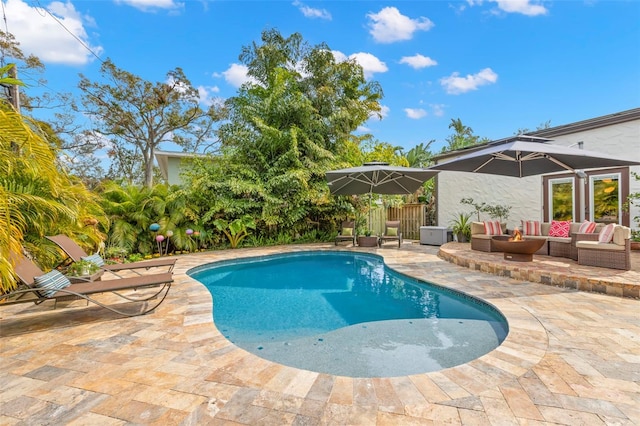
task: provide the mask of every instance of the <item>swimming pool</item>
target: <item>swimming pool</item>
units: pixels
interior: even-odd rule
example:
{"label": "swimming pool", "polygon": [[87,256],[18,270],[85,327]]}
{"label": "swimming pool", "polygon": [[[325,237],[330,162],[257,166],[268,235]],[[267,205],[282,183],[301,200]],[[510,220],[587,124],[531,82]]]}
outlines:
{"label": "swimming pool", "polygon": [[216,262],[191,269],[188,274],[205,285],[212,294],[214,303],[213,315],[215,324],[222,334],[234,344],[265,359],[291,366],[324,373],[354,377],[389,377],[435,371],[468,362],[496,348],[506,338],[508,327],[505,317],[490,304],[464,294],[402,275],[385,266],[381,256],[356,252],[310,251]]}

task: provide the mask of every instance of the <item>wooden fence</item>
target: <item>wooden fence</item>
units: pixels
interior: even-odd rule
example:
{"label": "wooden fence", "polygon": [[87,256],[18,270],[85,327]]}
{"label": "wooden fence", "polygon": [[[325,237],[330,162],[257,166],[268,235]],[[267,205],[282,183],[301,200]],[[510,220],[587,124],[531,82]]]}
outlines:
{"label": "wooden fence", "polygon": [[381,207],[373,208],[371,212],[371,221],[370,228],[374,235],[381,235],[384,231],[384,227],[385,221],[399,220],[402,234],[404,239],[408,239],[419,240],[419,227],[427,225],[426,214],[426,204],[405,204],[401,207],[388,207],[386,210]]}

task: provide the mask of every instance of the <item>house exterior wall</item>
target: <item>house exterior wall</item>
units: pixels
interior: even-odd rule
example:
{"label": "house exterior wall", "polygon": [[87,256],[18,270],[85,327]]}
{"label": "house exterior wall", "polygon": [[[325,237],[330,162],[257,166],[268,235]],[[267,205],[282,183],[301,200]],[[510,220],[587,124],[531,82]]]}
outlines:
{"label": "house exterior wall", "polygon": [[[517,178],[492,175],[443,171],[436,176],[437,216],[437,226],[449,226],[459,212],[473,212],[473,207],[459,203],[462,198],[470,198],[479,203],[508,205],[512,206],[509,218],[507,222],[509,229],[520,225],[520,220],[543,220],[543,189],[542,176],[532,176],[524,178]],[[635,120],[564,135],[550,136],[551,144],[567,146],[583,142],[583,149],[640,161],[640,120]],[[638,228],[633,219],[640,214],[640,206],[633,206],[630,212],[632,228]],[[640,183],[630,176],[630,193],[640,192]],[[630,172],[640,173],[640,166],[630,167]],[[481,214],[480,220],[489,220],[488,214]]]}
{"label": "house exterior wall", "polygon": [[168,181],[169,185],[182,185],[182,180],[180,176],[181,170],[185,163],[184,158],[174,157],[169,157],[167,160],[167,165]]}

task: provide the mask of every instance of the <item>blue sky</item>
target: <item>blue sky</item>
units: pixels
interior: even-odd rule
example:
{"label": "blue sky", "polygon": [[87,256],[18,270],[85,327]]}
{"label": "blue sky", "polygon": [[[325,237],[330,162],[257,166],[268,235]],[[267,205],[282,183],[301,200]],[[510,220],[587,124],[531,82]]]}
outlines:
{"label": "blue sky", "polygon": [[[111,58],[117,66],[152,82],[162,81],[168,71],[180,66],[195,87],[200,88],[203,104],[232,96],[247,76],[238,59],[242,47],[258,41],[263,30],[276,27],[284,37],[298,31],[311,46],[325,42],[338,58],[354,57],[363,67],[368,78],[379,81],[384,91],[383,120],[371,119],[361,128],[379,140],[408,149],[435,138],[431,151],[438,151],[452,132],[448,127],[452,119],[459,118],[479,136],[497,139],[513,135],[520,128],[532,129],[548,121],[555,126],[640,107],[640,0],[602,1],[472,0],[462,1],[250,1],[108,0],[64,2],[1,0],[6,21],[2,29],[15,35],[24,52],[37,55],[46,65],[47,90],[77,93],[78,73],[98,80],[101,59]],[[162,149],[176,149],[165,143]]]}

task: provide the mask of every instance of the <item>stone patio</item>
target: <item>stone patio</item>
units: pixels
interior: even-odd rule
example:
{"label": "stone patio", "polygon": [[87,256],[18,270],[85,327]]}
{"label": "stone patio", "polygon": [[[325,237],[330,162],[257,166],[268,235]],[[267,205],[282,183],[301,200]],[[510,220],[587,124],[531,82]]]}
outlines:
{"label": "stone patio", "polygon": [[[184,274],[188,269],[205,263],[225,259],[306,250],[334,250],[333,244],[299,245],[220,251],[180,256],[175,269],[175,283],[165,302],[151,315],[124,319],[103,309],[75,301],[54,310],[51,303],[0,307],[0,423],[4,425],[22,424],[117,425],[132,424],[295,425],[336,424],[422,425],[437,424],[612,424],[627,425],[640,424],[640,300],[590,292],[498,276],[447,262],[437,255],[440,248],[407,243],[400,249],[390,243],[382,248],[360,249],[342,246],[338,250],[357,250],[380,254],[388,265],[400,272],[480,297],[499,308],[511,324],[509,335],[499,348],[472,362],[436,372],[391,378],[350,378],[305,371],[269,362],[232,345],[217,331],[212,320],[212,299],[206,288]],[[559,266],[541,258],[535,265],[542,275]],[[587,267],[580,277],[587,279],[606,273]],[[462,245],[443,247],[443,256],[446,250],[464,252]],[[498,256],[493,269],[502,271]]]}

